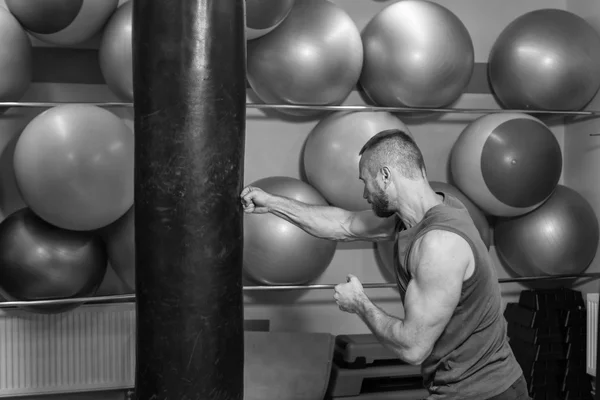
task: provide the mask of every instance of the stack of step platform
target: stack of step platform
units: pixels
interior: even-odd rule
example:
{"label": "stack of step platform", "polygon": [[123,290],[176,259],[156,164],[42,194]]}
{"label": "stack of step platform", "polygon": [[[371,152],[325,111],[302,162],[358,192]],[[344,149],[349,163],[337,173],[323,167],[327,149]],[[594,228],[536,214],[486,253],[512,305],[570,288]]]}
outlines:
{"label": "stack of step platform", "polygon": [[586,371],[586,315],[585,306],[581,292],[564,288],[552,290],[525,290],[521,292],[518,303],[508,303],[504,315],[508,323],[508,334],[513,352],[524,373],[528,386],[529,394],[533,400],[592,400],[591,389],[591,380]]}
{"label": "stack of step platform", "polygon": [[371,334],[358,334],[356,335],[340,335],[336,337],[333,362],[327,396],[327,400],[414,400],[423,399],[428,396],[428,392],[424,389],[421,374],[421,367],[407,364],[403,362],[392,352],[379,343],[377,339]]}

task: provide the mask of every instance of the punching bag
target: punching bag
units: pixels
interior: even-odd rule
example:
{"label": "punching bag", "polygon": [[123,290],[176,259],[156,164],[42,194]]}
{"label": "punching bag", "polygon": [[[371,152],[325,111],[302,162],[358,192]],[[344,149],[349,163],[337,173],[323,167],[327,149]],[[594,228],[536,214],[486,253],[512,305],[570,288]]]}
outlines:
{"label": "punching bag", "polygon": [[242,400],[244,358],[242,268],[243,245],[242,212],[239,196],[243,186],[246,83],[244,0],[215,1],[211,0],[135,0],[133,12],[133,44],[135,120],[135,223],[137,314],[136,399],[168,400],[181,399]]}

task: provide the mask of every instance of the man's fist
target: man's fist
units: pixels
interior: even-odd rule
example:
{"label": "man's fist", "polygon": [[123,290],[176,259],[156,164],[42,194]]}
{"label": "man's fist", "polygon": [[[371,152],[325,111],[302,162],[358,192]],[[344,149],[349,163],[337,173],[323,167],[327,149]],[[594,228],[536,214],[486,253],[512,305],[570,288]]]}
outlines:
{"label": "man's fist", "polygon": [[261,214],[269,212],[267,204],[270,195],[262,190],[262,189],[250,186],[246,186],[242,191],[240,195],[243,207],[244,213],[250,213]]}
{"label": "man's fist", "polygon": [[341,310],[350,313],[356,313],[359,311],[366,299],[362,284],[355,275],[348,275],[346,283],[336,285],[334,294],[334,298],[340,309]]}

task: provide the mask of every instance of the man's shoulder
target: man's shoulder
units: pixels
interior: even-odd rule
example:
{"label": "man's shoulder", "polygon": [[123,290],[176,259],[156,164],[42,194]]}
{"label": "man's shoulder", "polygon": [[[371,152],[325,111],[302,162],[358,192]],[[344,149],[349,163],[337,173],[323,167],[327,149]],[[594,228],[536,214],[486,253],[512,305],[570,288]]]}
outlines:
{"label": "man's shoulder", "polygon": [[417,252],[427,253],[431,252],[440,253],[459,250],[463,247],[469,247],[468,243],[464,237],[453,229],[442,226],[431,226],[428,230],[421,235],[415,240],[414,247]]}
{"label": "man's shoulder", "polygon": [[411,250],[411,267],[416,268],[423,263],[432,264],[438,264],[454,262],[458,264],[468,264],[472,257],[472,251],[471,247],[464,237],[454,231],[440,227],[432,227],[416,239]]}

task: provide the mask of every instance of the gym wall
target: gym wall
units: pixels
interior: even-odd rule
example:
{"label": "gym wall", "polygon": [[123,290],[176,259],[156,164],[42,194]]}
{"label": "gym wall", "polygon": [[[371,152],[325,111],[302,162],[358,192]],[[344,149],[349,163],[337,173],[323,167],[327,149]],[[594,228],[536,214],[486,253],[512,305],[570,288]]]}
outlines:
{"label": "gym wall", "polygon": [[[599,137],[589,135],[600,133],[600,122],[596,119],[582,119],[566,123],[564,129],[563,152],[564,161],[563,176],[565,184],[583,195],[592,206],[598,215],[600,215],[600,181],[598,173],[600,169],[600,146]],[[596,30],[600,30],[600,8],[595,0],[566,0],[566,10],[574,13],[586,19]],[[598,281],[586,281],[578,285],[577,289],[582,291],[584,295],[591,292],[596,293],[600,290]],[[600,272],[600,258],[598,253],[586,272]],[[597,95],[594,99],[586,108],[592,110],[598,110],[600,106],[600,96]]]}
{"label": "gym wall", "polygon": [[[504,27],[517,17],[529,11],[542,8],[558,8],[576,12],[600,28],[600,7],[593,7],[594,0],[476,0],[441,0],[437,2],[452,10],[463,22],[471,34],[475,50],[475,72],[466,92],[454,106],[459,107],[488,108],[499,107],[490,93],[486,75],[486,64],[489,52],[495,40]],[[98,37],[86,43],[66,49],[56,48],[36,40],[34,82],[22,101],[75,102],[99,102],[120,101],[103,82],[97,63]],[[332,290],[290,293],[270,292],[246,296],[246,319],[269,319],[271,330],[283,331],[327,332],[333,334],[369,332],[366,327],[356,316],[340,312],[332,298]],[[279,114],[250,109],[247,113],[245,168],[245,182],[249,183],[264,177],[280,175],[300,178],[301,151],[304,141],[317,121],[300,123],[287,121]],[[596,173],[600,163],[594,138],[587,135],[599,121],[591,120],[566,126],[560,121],[548,123],[562,147],[565,161],[561,183],[571,187],[583,194],[596,210],[600,210],[600,192]],[[431,181],[447,181],[450,149],[462,130],[478,115],[446,114],[435,120],[405,120],[424,154]],[[0,199],[0,218],[23,206],[12,176],[11,153],[19,133],[41,109],[10,109],[0,121]],[[316,283],[343,283],[348,273],[354,274],[363,282],[394,282],[377,263],[373,245],[369,243],[339,244],[332,263]],[[347,11],[361,30],[377,12],[395,0],[332,0]],[[395,289],[369,290],[370,297],[389,313],[402,316],[402,309]],[[121,294],[125,289],[111,270],[98,294]],[[514,301],[524,286],[513,283],[501,285],[505,302]],[[133,112],[125,109],[114,109],[126,122],[133,130]],[[497,264],[499,278],[510,277],[509,272],[500,264],[492,246],[491,252]],[[358,92],[353,92],[344,104],[364,104]],[[597,285],[593,283],[578,287],[585,291],[596,290]],[[596,261],[588,271],[598,271],[600,267]],[[248,101],[257,101],[253,93],[248,90]]]}

